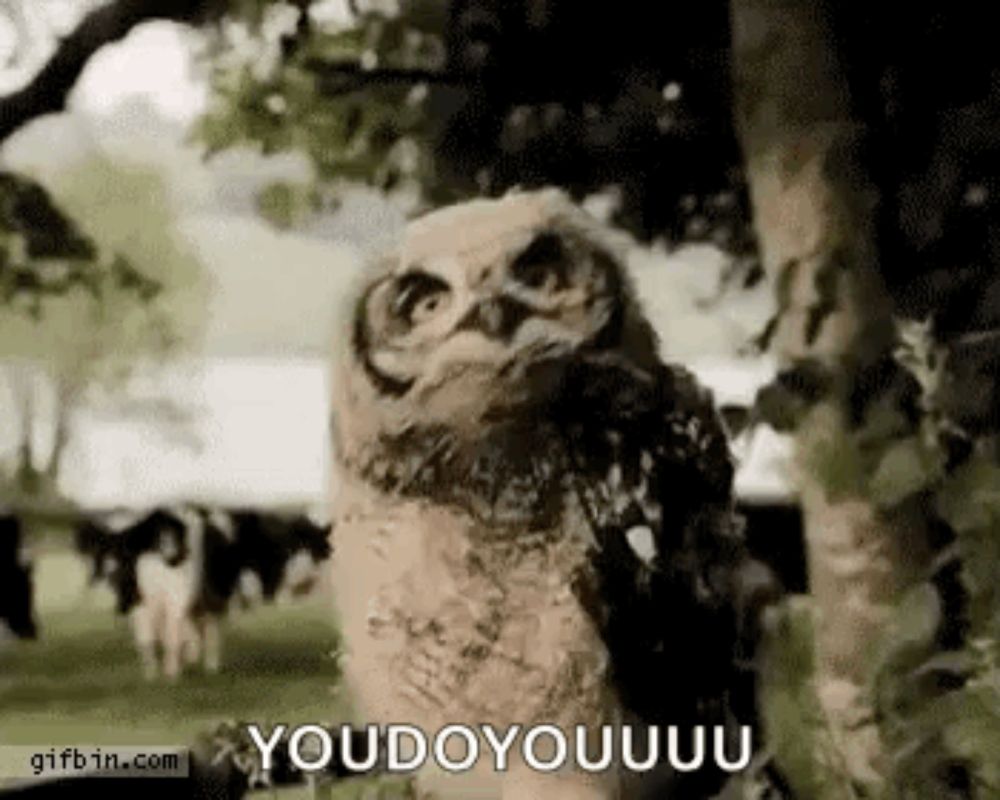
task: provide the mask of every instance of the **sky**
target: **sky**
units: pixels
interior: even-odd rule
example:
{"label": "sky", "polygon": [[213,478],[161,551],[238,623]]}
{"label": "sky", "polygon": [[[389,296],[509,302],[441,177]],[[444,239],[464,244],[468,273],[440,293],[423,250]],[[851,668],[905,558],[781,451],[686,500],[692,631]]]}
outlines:
{"label": "sky", "polygon": [[[64,469],[67,492],[92,505],[136,504],[203,491],[234,502],[241,498],[280,502],[315,499],[326,484],[327,358],[346,288],[355,281],[366,253],[392,237],[405,222],[405,211],[369,189],[349,192],[339,212],[321,219],[304,231],[278,232],[255,213],[255,194],[274,179],[308,179],[309,165],[292,155],[265,157],[248,150],[229,151],[207,161],[185,134],[207,103],[208,88],[196,57],[199,33],[167,21],[139,25],[121,42],[105,47],[91,59],[71,95],[67,112],[33,120],[0,148],[0,165],[30,174],[55,192],[67,170],[99,155],[121,168],[151,169],[165,181],[172,204],[172,227],[203,263],[212,283],[206,330],[175,367],[139,378],[190,413],[192,447],[149,412],[117,417],[103,407],[80,408]],[[747,394],[746,380],[724,366],[740,345],[764,326],[771,309],[760,293],[743,296],[723,315],[705,312],[704,303],[715,294],[720,254],[705,246],[670,255],[662,246],[635,249],[630,263],[640,295],[662,339],[664,357],[700,363],[721,392]],[[74,0],[38,0],[20,7],[34,9],[36,35],[25,57],[31,64],[20,71],[0,68],[0,93],[24,83],[55,45],[51,30],[68,30],[82,5]],[[0,66],[11,52],[10,23],[3,17],[12,0],[0,0]],[[343,13],[343,0],[329,0],[326,13]],[[114,202],[114,185],[100,188]]]}

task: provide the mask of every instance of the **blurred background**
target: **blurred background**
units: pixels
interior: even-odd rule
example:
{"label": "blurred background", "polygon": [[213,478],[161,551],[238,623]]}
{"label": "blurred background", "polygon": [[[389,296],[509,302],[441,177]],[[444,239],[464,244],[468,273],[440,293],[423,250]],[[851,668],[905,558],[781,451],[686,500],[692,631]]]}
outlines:
{"label": "blurred background", "polygon": [[187,743],[228,720],[338,721],[350,711],[337,689],[337,637],[325,595],[321,552],[310,551],[316,579],[296,585],[288,566],[270,591],[244,585],[255,568],[235,572],[220,671],[191,668],[173,682],[144,677],[123,596],[121,546],[157,509],[229,541],[245,558],[262,546],[286,567],[329,518],[329,352],[343,320],[343,297],[359,273],[413,215],[449,202],[525,187],[561,185],[598,217],[634,236],[629,264],[667,359],[687,364],[712,389],[732,434],[750,547],[776,568],[786,598],[768,618],[762,726],[801,798],[1000,797],[1000,596],[992,586],[1000,562],[997,371],[1000,68],[982,11],[938,3],[908,15],[797,0],[601,6],[549,0],[0,0],[0,538],[0,630],[0,743]]}

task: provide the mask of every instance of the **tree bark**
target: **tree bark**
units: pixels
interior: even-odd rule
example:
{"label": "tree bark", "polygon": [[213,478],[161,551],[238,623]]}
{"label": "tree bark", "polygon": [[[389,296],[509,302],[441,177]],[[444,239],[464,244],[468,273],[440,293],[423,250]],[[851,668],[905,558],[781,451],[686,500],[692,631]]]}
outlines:
{"label": "tree bark", "polygon": [[[866,126],[855,115],[831,30],[832,0],[735,0],[731,3],[736,121],[743,148],[753,210],[765,268],[776,289],[783,310],[772,344],[786,365],[806,359],[820,362],[844,381],[859,364],[889,347],[892,331],[890,304],[879,279],[875,211],[880,196],[861,163]],[[815,607],[816,690],[843,764],[855,786],[879,787],[886,773],[886,756],[877,725],[870,686],[873,657],[901,592],[913,582],[916,564],[922,559],[921,534],[906,521],[881,514],[862,498],[834,500],[802,464],[818,443],[844,435],[849,425],[843,399],[834,396],[814,407],[797,431],[800,495],[804,515],[810,585]]]}

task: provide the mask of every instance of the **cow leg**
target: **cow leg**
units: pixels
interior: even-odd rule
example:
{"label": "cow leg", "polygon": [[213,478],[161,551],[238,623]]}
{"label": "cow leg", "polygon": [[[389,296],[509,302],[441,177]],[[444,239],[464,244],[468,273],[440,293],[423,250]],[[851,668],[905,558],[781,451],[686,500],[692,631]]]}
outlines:
{"label": "cow leg", "polygon": [[171,609],[171,613],[166,615],[165,625],[163,626],[164,674],[171,681],[176,680],[180,676],[182,664],[182,654],[185,646],[187,626],[189,622],[186,614],[180,609]]}
{"label": "cow leg", "polygon": [[206,671],[212,673],[217,673],[221,666],[221,632],[220,621],[217,616],[209,614],[203,618],[202,627],[204,642],[204,659],[203,664]]}
{"label": "cow leg", "polygon": [[145,604],[140,604],[133,609],[131,617],[134,638],[141,661],[143,675],[146,680],[156,680],[158,673],[158,664],[156,648],[157,640],[157,634],[154,616],[151,609]]}
{"label": "cow leg", "polygon": [[198,662],[202,654],[202,638],[198,626],[192,621],[188,619],[188,623],[185,627],[185,634],[183,648],[183,660],[185,665],[192,665]]}

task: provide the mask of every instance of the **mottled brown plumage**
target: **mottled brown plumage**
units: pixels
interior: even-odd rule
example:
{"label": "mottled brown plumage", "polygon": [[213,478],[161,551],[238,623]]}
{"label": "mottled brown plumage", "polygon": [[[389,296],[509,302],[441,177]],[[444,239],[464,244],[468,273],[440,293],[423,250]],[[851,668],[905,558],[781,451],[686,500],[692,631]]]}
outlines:
{"label": "mottled brown plumage", "polygon": [[[741,639],[735,584],[744,556],[731,500],[732,468],[725,436],[709,397],[687,372],[659,362],[655,337],[640,309],[622,265],[622,243],[558,192],[545,190],[456,206],[418,220],[360,292],[336,370],[334,416],[336,467],[334,583],[347,650],[346,673],[365,721],[415,723],[431,731],[450,723],[597,725],[605,723],[706,724],[733,719],[732,693],[741,685]],[[609,798],[622,796],[619,775],[536,774],[517,768],[505,775],[479,774],[435,782],[437,797]]]}

